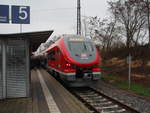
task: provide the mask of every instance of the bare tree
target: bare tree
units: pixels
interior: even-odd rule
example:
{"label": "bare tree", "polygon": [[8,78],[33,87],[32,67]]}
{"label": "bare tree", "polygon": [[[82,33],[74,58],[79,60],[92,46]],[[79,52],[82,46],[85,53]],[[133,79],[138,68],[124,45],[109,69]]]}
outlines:
{"label": "bare tree", "polygon": [[88,21],[88,26],[87,26],[89,33],[94,40],[99,41],[99,43],[101,47],[101,49],[105,50],[103,51],[107,51],[111,50],[111,49],[116,42],[119,41],[120,37],[119,37],[117,32],[115,31],[118,29],[116,25],[116,20],[112,19],[101,19],[97,17],[89,17],[87,23]]}
{"label": "bare tree", "polygon": [[119,1],[114,1],[108,2],[110,6],[110,11],[115,19],[116,19],[117,22],[121,27],[122,25],[122,29],[126,36],[126,47],[129,48],[131,47],[133,43],[137,43],[139,38],[137,38],[137,36],[139,37],[142,32],[143,29],[142,29],[146,22],[145,13],[142,12],[139,7],[140,7],[140,4],[136,3],[136,4],[132,2],[129,0],[117,0]]}
{"label": "bare tree", "polygon": [[[148,32],[149,42],[149,49],[150,47],[150,16],[149,18],[150,14],[150,1],[148,0],[129,0],[130,2],[130,3],[134,4],[138,4],[138,8],[145,14],[146,20],[147,21],[146,24],[147,24],[145,28],[147,28]],[[140,5],[139,6],[139,4],[140,4]]]}

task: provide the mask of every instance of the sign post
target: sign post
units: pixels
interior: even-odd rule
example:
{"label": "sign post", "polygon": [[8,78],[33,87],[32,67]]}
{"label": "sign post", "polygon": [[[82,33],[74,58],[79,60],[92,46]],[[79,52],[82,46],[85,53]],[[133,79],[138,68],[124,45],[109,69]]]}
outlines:
{"label": "sign post", "polygon": [[131,87],[131,60],[132,58],[130,54],[129,55],[127,59],[127,62],[129,65],[128,78],[128,89],[132,88]]}
{"label": "sign post", "polygon": [[20,24],[20,34],[22,31],[22,24],[30,24],[30,7],[28,6],[20,6],[12,5],[11,8],[11,16],[9,19],[9,12],[10,14],[9,9],[9,5],[0,5],[0,23],[9,23],[9,21],[10,19],[12,23],[15,24]]}
{"label": "sign post", "polygon": [[12,16],[12,23],[15,24],[20,24],[20,33],[22,33],[22,24],[30,24],[30,7],[28,6],[12,6],[12,14],[11,12]]}

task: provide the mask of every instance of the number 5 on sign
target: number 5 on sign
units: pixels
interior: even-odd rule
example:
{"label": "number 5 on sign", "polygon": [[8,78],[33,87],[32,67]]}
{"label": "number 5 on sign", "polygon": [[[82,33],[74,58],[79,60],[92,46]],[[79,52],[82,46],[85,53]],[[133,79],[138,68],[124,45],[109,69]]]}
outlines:
{"label": "number 5 on sign", "polygon": [[28,15],[27,11],[27,7],[20,7],[19,10],[19,17],[22,21],[23,20],[27,19]]}
{"label": "number 5 on sign", "polygon": [[30,7],[28,6],[12,6],[12,23],[19,24],[29,24],[30,22]]}

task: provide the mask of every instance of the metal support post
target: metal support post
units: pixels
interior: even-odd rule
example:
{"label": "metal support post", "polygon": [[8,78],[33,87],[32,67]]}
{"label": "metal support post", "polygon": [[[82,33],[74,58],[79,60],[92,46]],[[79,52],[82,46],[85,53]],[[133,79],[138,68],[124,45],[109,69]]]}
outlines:
{"label": "metal support post", "polygon": [[129,67],[128,76],[128,89],[132,88],[131,87],[131,55],[129,53],[128,60]]}
{"label": "metal support post", "polygon": [[80,0],[77,0],[77,35],[81,35],[81,11]]}
{"label": "metal support post", "polygon": [[3,98],[6,98],[6,86],[7,88],[6,83],[6,75],[7,77],[6,72],[6,41],[4,38],[2,41],[2,70],[3,84]]}

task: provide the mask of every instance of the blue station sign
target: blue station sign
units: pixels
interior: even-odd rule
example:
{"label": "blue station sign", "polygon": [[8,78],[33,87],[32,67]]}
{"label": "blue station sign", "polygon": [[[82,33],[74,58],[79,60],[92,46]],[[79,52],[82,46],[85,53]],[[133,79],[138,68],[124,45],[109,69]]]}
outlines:
{"label": "blue station sign", "polygon": [[9,6],[7,5],[0,5],[0,23],[9,23]]}
{"label": "blue station sign", "polygon": [[30,7],[28,6],[14,6],[14,4],[11,8],[11,11],[12,23],[17,24],[30,24]]}

